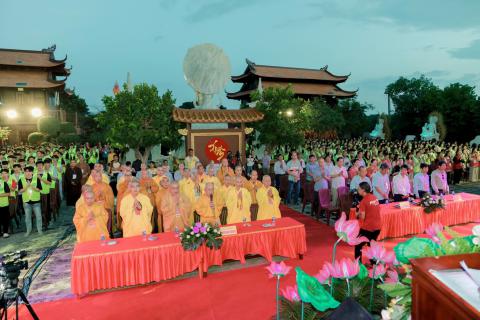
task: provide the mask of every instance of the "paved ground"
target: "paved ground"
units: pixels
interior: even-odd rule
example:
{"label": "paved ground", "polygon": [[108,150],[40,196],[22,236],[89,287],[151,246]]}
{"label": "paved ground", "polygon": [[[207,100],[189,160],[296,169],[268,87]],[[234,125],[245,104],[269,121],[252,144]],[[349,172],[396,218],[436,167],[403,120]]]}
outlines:
{"label": "paved ground", "polygon": [[[70,289],[70,268],[71,256],[75,242],[75,231],[68,234],[51,255],[40,267],[33,280],[28,297],[31,302],[51,301],[72,296]],[[65,235],[66,230],[72,226],[73,208],[68,208],[62,206],[60,217],[58,221],[52,223],[50,230],[40,236],[35,232],[31,234],[27,239],[24,236],[25,229],[23,220],[21,223],[21,230],[15,229],[16,233],[7,239],[0,238],[0,254],[24,249],[28,251],[27,259],[30,267],[41,257],[43,253]],[[221,267],[212,267],[209,272],[218,272],[222,271],[248,267],[255,265],[265,264],[265,259],[258,257],[247,260],[247,264],[243,265],[238,262],[230,262],[226,263]],[[453,187],[454,192],[464,192],[480,194],[480,183],[465,183]],[[301,205],[299,206],[291,206],[294,210],[301,211]],[[197,276],[196,272],[181,277],[190,277]],[[310,204],[305,209],[305,213],[310,213]],[[329,223],[333,224],[333,220]]]}

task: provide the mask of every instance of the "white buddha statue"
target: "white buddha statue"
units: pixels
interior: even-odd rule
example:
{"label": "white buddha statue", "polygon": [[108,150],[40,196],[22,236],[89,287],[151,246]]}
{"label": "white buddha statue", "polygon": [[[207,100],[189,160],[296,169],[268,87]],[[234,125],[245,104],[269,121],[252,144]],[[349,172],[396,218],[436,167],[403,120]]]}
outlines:
{"label": "white buddha statue", "polygon": [[422,133],[420,134],[421,140],[425,141],[434,140],[439,140],[439,134],[437,131],[437,126],[438,118],[435,116],[430,116],[429,118],[429,122],[424,124],[422,128]]}
{"label": "white buddha statue", "polygon": [[384,127],[384,119],[379,118],[378,122],[372,132],[370,133],[370,137],[376,139],[374,138],[384,139],[385,137],[385,135],[383,131]]}

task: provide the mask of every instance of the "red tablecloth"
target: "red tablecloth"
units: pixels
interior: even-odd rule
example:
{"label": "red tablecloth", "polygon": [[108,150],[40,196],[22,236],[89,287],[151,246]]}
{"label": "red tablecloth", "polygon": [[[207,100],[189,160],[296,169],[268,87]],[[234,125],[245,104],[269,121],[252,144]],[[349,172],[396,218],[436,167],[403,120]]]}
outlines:
{"label": "red tablecloth", "polygon": [[458,201],[453,201],[453,197],[449,195],[445,197],[446,201],[446,209],[438,209],[429,214],[424,213],[424,208],[417,206],[413,206],[403,209],[395,208],[393,203],[381,205],[381,211],[382,227],[381,232],[378,238],[379,240],[387,238],[400,237],[407,235],[414,234],[423,233],[428,226],[435,222],[440,223],[445,226],[447,226],[480,221],[480,196],[472,194],[460,193],[462,200]]}
{"label": "red tablecloth", "polygon": [[173,278],[200,268],[200,274],[211,265],[220,265],[225,260],[230,259],[239,260],[243,263],[247,254],[258,254],[271,261],[272,256],[277,255],[293,258],[306,252],[306,239],[304,225],[291,218],[277,219],[275,227],[263,228],[262,224],[271,222],[269,220],[252,222],[250,227],[243,227],[242,224],[237,224],[238,235],[224,236],[224,244],[220,250],[212,250],[205,248],[192,252],[183,250],[179,240],[174,233],[166,233],[156,234],[160,238],[155,241],[143,241],[141,237],[136,237],[116,239],[118,243],[113,246],[101,246],[100,241],[95,241],[77,244],[73,252],[71,267],[71,285],[73,293],[79,295],[94,291],[126,286],[144,284]]}
{"label": "red tablecloth", "polygon": [[294,258],[304,254],[307,250],[305,229],[303,224],[291,218],[277,219],[275,227],[266,228],[261,225],[272,222],[268,220],[250,222],[251,226],[244,227],[243,224],[236,224],[238,234],[223,237],[224,241],[222,247],[218,250],[205,249],[204,266],[204,270],[207,271],[209,266],[216,265],[222,265],[223,261],[231,259],[245,263],[245,255],[251,254],[260,255],[271,262],[273,256],[280,256]]}

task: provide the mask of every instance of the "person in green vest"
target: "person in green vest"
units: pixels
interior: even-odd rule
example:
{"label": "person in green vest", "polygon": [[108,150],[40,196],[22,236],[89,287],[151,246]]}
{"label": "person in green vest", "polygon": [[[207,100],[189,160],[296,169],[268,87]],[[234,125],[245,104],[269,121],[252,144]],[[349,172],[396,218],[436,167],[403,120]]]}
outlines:
{"label": "person in green vest", "polygon": [[0,181],[0,226],[1,224],[0,234],[3,234],[4,239],[9,237],[10,217],[9,202],[10,192],[10,188],[8,184],[8,176],[9,172],[8,169],[2,169],[1,174],[2,172],[2,178]]}
{"label": "person in green vest", "polygon": [[44,169],[50,176],[52,180],[50,186],[50,196],[49,200],[50,208],[50,212],[52,213],[54,221],[56,221],[58,217],[60,205],[59,183],[59,175],[62,175],[58,171],[56,167],[52,165],[52,159],[46,157],[44,164]]}
{"label": "person in green vest", "polygon": [[44,167],[44,163],[42,160],[38,160],[36,164],[37,173],[36,171],[37,176],[41,181],[40,194],[41,192],[41,201],[42,223],[43,228],[44,232],[47,229],[51,219],[50,193],[50,188],[52,181],[52,179],[49,173],[45,171]]}
{"label": "person in green vest", "polygon": [[27,229],[25,236],[28,237],[32,230],[32,213],[34,213],[36,222],[36,227],[39,234],[42,234],[42,219],[41,204],[40,200],[41,182],[38,178],[36,174],[33,174],[34,168],[28,165],[25,169],[24,176],[20,180],[18,186],[19,193],[22,197],[23,205],[25,213],[26,231]]}

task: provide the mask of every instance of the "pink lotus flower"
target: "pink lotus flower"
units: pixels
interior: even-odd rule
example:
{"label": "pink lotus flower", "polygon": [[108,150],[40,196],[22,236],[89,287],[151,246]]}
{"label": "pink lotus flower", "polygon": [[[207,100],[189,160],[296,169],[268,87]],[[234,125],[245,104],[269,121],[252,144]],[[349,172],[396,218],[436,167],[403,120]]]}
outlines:
{"label": "pink lotus flower", "polygon": [[283,261],[279,263],[276,263],[272,261],[272,262],[269,267],[266,267],[266,269],[270,272],[269,277],[269,278],[278,277],[282,277],[286,275],[290,272],[291,268],[286,265],[285,264]]}
{"label": "pink lotus flower", "polygon": [[387,272],[387,278],[385,279],[385,283],[389,283],[394,284],[399,282],[399,279],[398,274],[396,270],[390,270],[388,271]]}
{"label": "pink lotus flower", "polygon": [[344,258],[339,261],[335,261],[334,265],[327,263],[325,264],[330,274],[334,278],[338,278],[347,279],[355,277],[359,273],[360,269],[359,264],[359,259],[353,260]]}
{"label": "pink lotus flower", "polygon": [[381,244],[375,240],[371,240],[370,244],[371,245],[366,248],[363,249],[363,253],[365,254],[368,259],[390,264],[394,262],[396,258],[394,252],[392,251],[387,251],[385,247]]}
{"label": "pink lotus flower", "polygon": [[438,223],[433,223],[428,227],[426,228],[425,232],[433,241],[437,243],[441,243],[441,239],[438,237],[438,233],[443,231],[444,228],[442,224]]}
{"label": "pink lotus flower", "polygon": [[330,277],[330,273],[329,268],[327,265],[328,264],[324,264],[322,269],[314,276],[321,284],[325,284],[328,281]]}
{"label": "pink lotus flower", "polygon": [[300,297],[298,293],[298,289],[297,285],[293,286],[289,286],[284,289],[281,290],[283,297],[292,302],[297,302],[301,301]]}
{"label": "pink lotus flower", "polygon": [[[386,269],[384,265],[382,264],[378,264],[373,267],[373,268],[369,270],[369,277],[371,278],[378,279],[383,276],[386,272]],[[375,271],[375,274],[372,273]]]}
{"label": "pink lotus flower", "polygon": [[365,237],[358,237],[360,229],[358,220],[352,220],[346,221],[346,215],[343,211],[340,218],[335,224],[335,228],[338,237],[342,240],[346,242],[350,245],[357,245],[363,242],[368,242],[368,239]]}

